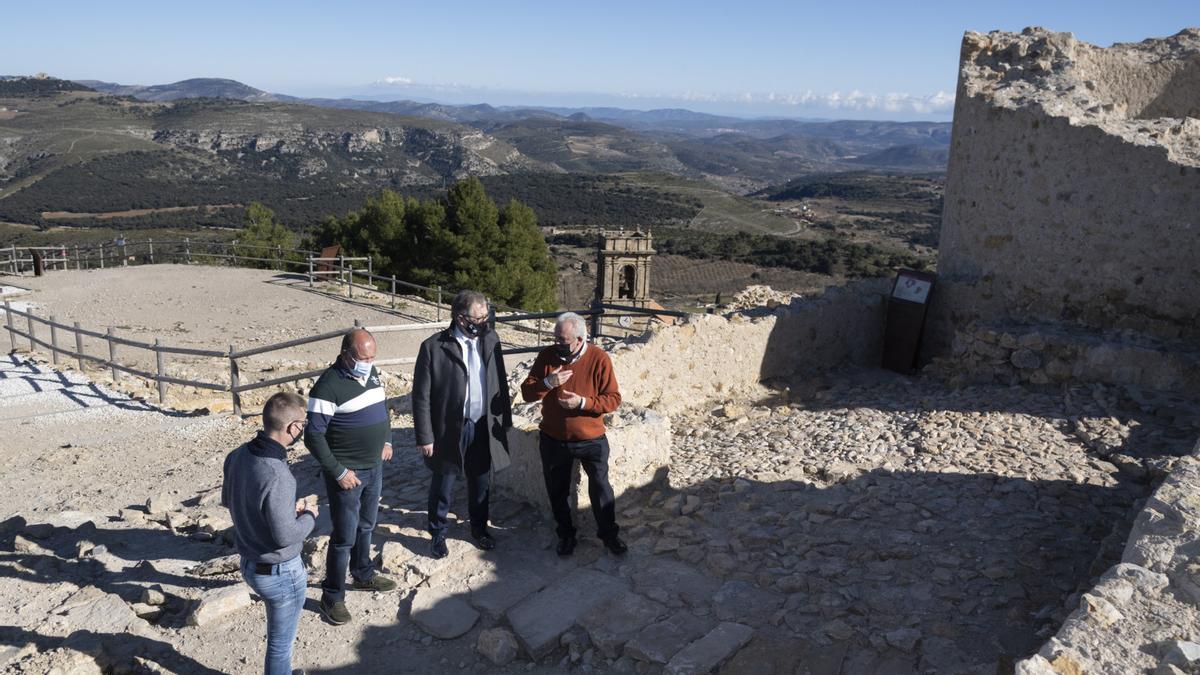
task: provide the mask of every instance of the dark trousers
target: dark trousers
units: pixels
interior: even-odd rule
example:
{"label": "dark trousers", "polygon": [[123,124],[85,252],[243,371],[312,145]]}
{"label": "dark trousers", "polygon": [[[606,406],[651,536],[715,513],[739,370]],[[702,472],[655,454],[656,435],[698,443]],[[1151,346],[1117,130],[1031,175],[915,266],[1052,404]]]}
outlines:
{"label": "dark trousers", "polygon": [[619,531],[615,516],[615,497],[608,479],[609,444],[606,436],[584,441],[560,441],[541,432],[539,446],[545,483],[551,507],[556,523],[556,533],[561,538],[575,535],[576,530],[573,524],[571,510],[568,502],[573,462],[578,460],[588,479],[588,493],[597,525],[599,538],[606,539],[617,536]]}
{"label": "dark trousers", "polygon": [[375,573],[370,553],[372,533],[376,524],[382,484],[382,464],[377,464],[374,468],[353,470],[362,484],[349,490],[341,489],[336,480],[326,473],[324,477],[333,527],[326,558],[326,574],[321,586],[323,598],[335,602],[345,600],[347,568],[356,580],[369,581]]}
{"label": "dark trousers", "polygon": [[[428,530],[435,536],[443,534],[448,526],[447,517],[451,507],[453,487],[458,473],[447,466],[441,471],[433,471],[428,497]],[[476,475],[466,472],[469,517],[472,534],[486,531],[489,515],[490,483],[490,471],[486,470]],[[485,417],[475,424],[465,423],[460,440],[460,450],[464,466],[490,466],[490,454],[484,462],[479,456],[468,459],[467,455],[476,455],[480,453],[490,453]]]}

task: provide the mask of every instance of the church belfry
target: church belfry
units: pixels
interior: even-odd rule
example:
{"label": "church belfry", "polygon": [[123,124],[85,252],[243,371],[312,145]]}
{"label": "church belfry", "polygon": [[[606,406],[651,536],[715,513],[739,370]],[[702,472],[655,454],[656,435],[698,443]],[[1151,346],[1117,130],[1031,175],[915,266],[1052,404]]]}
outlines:
{"label": "church belfry", "polygon": [[631,234],[621,233],[605,233],[601,235],[597,252],[597,280],[596,297],[603,303],[642,307],[650,300],[649,285],[650,259],[655,252],[652,246],[652,235],[638,230]]}

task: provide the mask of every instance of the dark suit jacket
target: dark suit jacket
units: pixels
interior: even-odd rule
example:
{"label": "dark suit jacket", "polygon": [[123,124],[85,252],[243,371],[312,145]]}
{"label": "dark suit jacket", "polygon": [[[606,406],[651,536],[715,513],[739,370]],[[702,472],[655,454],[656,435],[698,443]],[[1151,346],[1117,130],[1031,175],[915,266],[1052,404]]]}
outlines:
{"label": "dark suit jacket", "polygon": [[490,451],[469,457],[459,451],[460,436],[463,423],[463,405],[466,392],[467,373],[461,348],[452,333],[453,328],[448,328],[427,338],[421,345],[415,365],[412,398],[416,445],[434,444],[434,455],[424,460],[430,470],[478,475],[490,469],[491,452],[500,451],[507,453],[507,431],[512,425],[510,398],[499,338],[494,331],[489,331],[482,339],[481,352],[485,365],[488,400],[485,401],[487,442],[486,446],[477,438],[473,447],[486,447]]}

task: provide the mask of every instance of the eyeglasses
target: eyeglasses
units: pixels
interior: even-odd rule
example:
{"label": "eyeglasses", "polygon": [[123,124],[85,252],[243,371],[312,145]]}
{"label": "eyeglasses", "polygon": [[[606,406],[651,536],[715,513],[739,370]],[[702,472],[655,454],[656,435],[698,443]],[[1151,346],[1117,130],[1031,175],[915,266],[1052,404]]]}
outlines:
{"label": "eyeglasses", "polygon": [[475,317],[464,314],[458,315],[465,320],[472,323],[476,324],[480,324],[485,322],[489,317],[486,315]]}

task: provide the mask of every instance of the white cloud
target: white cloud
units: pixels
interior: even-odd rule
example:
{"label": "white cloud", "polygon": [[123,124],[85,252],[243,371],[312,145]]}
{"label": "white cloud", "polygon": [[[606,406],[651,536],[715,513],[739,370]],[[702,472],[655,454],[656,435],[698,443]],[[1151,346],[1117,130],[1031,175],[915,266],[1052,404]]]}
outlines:
{"label": "white cloud", "polygon": [[411,78],[400,76],[389,76],[375,82],[378,84],[401,85],[409,85],[413,83]]}
{"label": "white cloud", "polygon": [[953,94],[941,91],[928,95],[918,95],[896,92],[880,94],[852,90],[847,92],[836,91],[824,93],[810,92],[745,92],[733,94],[688,91],[676,93],[623,93],[618,95],[630,99],[674,99],[687,102],[722,103],[734,103],[748,105],[764,105],[789,108],[825,109],[847,111],[878,111],[894,113],[909,113],[928,114],[952,111],[954,100]]}

